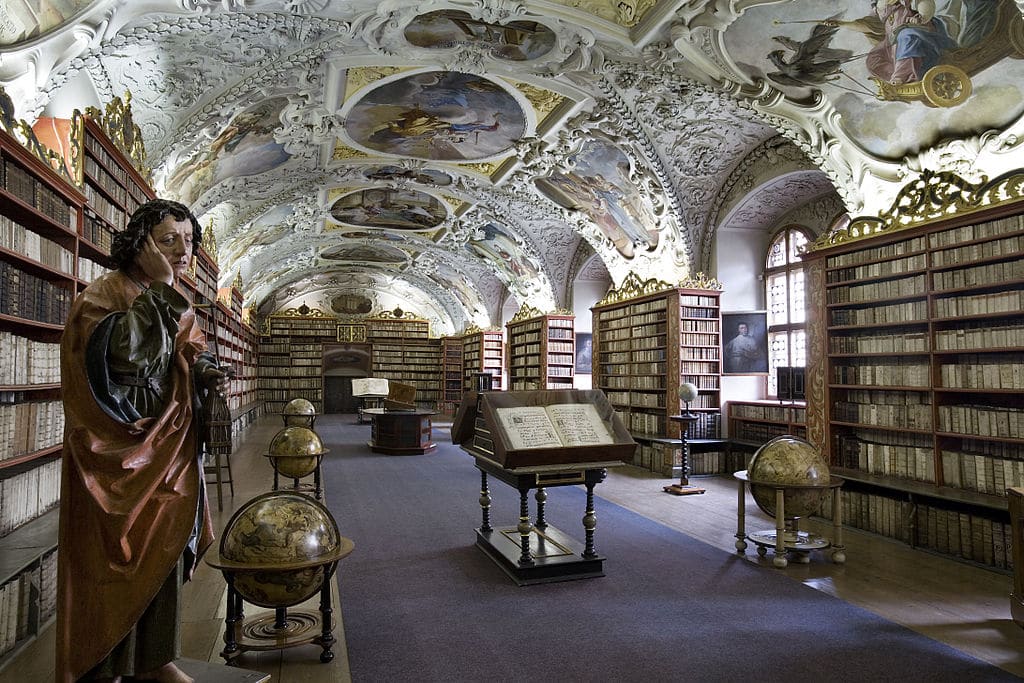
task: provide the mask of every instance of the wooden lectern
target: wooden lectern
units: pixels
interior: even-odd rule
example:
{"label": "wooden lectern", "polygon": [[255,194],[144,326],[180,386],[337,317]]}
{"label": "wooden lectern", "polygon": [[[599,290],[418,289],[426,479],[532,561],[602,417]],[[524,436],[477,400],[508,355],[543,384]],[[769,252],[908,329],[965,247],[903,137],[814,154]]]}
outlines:
{"label": "wooden lectern", "polygon": [[[508,392],[470,392],[464,397],[452,427],[452,440],[474,457],[481,474],[480,503],[483,521],[476,531],[476,544],[519,585],[603,576],[603,561],[594,548],[594,532],[596,528],[593,488],[605,478],[608,468],[631,461],[636,444],[600,390],[552,390]],[[582,484],[586,489],[586,508],[583,521],[586,542],[582,545],[545,521],[546,488]],[[520,510],[518,526],[496,530],[490,523],[489,475],[519,490]],[[528,491],[536,489],[536,521],[530,521]]]}

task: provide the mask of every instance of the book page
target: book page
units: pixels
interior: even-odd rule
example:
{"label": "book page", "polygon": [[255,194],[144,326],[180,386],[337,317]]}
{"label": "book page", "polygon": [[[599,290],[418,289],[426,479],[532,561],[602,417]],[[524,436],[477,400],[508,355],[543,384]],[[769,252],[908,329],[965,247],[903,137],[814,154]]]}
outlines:
{"label": "book page", "polygon": [[508,445],[510,450],[518,450],[540,448],[562,447],[563,444],[544,406],[523,406],[521,407],[499,408],[495,410],[497,418],[507,435],[509,441]]}
{"label": "book page", "polygon": [[352,381],[352,392],[354,397],[371,396],[387,396],[389,393],[389,381],[385,378],[354,378]]}
{"label": "book page", "polygon": [[578,404],[555,404],[546,407],[556,429],[561,435],[564,446],[582,446],[614,443],[615,439],[607,424],[603,421],[598,413],[596,406],[586,403]]}

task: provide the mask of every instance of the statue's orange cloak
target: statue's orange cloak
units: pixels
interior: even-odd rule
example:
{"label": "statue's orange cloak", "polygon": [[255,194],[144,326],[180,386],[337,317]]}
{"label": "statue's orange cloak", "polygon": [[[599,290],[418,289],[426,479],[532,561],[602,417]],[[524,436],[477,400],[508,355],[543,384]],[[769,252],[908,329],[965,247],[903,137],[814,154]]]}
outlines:
{"label": "statue's orange cloak", "polygon": [[[112,313],[127,310],[141,288],[118,270],[92,283],[73,303],[61,344],[62,388],[66,419],[59,530],[56,681],[72,683],[101,661],[131,629],[180,558],[194,527],[197,505],[205,486],[198,457],[198,421],[193,419],[192,363],[206,348],[206,341],[190,306],[181,317],[168,381],[173,385],[164,412],[157,418],[145,418],[126,424],[107,415],[93,397],[87,377],[86,352],[89,337],[99,322]],[[204,508],[198,547],[200,556],[213,541],[208,505]]]}

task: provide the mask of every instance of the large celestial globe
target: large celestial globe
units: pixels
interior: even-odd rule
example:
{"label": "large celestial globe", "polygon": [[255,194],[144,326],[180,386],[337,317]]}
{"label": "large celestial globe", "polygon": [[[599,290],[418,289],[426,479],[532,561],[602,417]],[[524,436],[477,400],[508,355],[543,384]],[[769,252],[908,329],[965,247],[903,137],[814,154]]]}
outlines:
{"label": "large celestial globe", "polygon": [[294,398],[288,402],[282,410],[282,414],[285,426],[299,426],[311,428],[316,414],[314,405],[306,399],[302,398]]}
{"label": "large celestial globe", "polygon": [[817,449],[805,440],[794,436],[787,435],[774,438],[761,446],[752,457],[747,473],[752,495],[759,508],[773,518],[776,514],[776,485],[784,485],[792,488],[784,488],[784,514],[787,519],[802,517],[816,513],[821,505],[825,492],[829,490],[830,476],[829,467]]}
{"label": "large celestial globe", "polygon": [[275,491],[257,496],[237,510],[226,526],[220,541],[220,568],[230,567],[234,587],[245,600],[263,607],[288,607],[304,601],[321,589],[325,574],[325,566],[341,557],[342,538],[335,520],[324,505],[309,497],[295,492]]}
{"label": "large celestial globe", "polygon": [[325,452],[322,441],[317,433],[307,427],[295,426],[290,426],[279,430],[272,439],[269,446],[267,456],[271,459],[276,470],[282,475],[294,478],[301,478],[313,472],[316,468]]}

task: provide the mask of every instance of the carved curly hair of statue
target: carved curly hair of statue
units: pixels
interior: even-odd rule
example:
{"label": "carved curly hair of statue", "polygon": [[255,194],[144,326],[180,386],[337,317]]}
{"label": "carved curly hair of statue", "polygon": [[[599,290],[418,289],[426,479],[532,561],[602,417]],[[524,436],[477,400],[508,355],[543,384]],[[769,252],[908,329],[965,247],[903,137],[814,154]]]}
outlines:
{"label": "carved curly hair of statue", "polygon": [[188,220],[192,226],[194,249],[198,248],[202,238],[202,231],[196,218],[185,205],[172,200],[160,199],[153,199],[139,206],[132,215],[126,228],[113,236],[110,255],[116,267],[121,270],[129,268],[141,250],[146,238],[155,226],[162,222],[168,215],[179,221]]}

